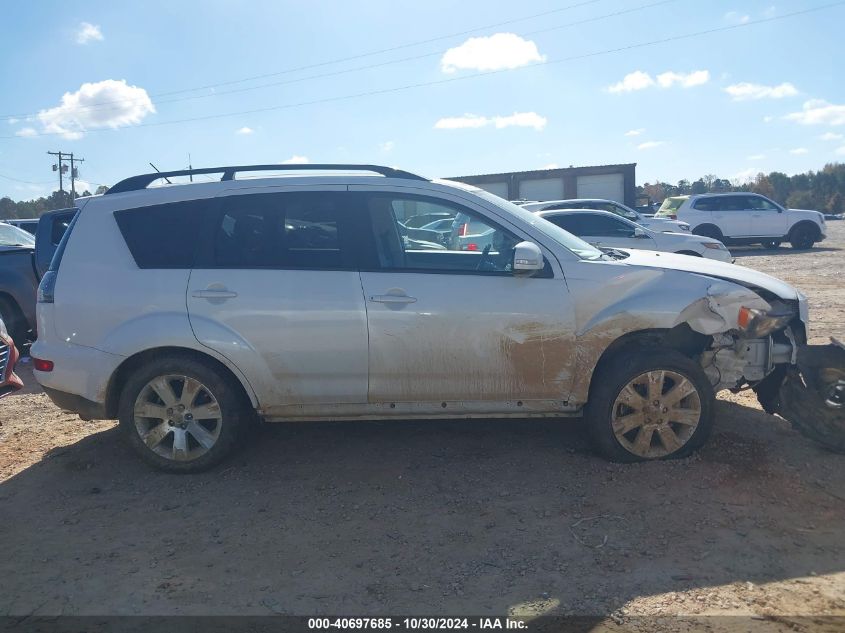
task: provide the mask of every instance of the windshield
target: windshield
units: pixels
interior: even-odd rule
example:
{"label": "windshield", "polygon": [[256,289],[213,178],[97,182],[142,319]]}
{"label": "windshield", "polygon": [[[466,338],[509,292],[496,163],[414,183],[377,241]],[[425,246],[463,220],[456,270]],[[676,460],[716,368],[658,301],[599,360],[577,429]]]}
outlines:
{"label": "windshield", "polygon": [[31,234],[17,227],[4,223],[0,223],[0,246],[35,246],[35,239]]}
{"label": "windshield", "polygon": [[500,197],[482,190],[472,192],[481,198],[514,215],[531,225],[553,240],[583,259],[593,260],[602,258],[603,252],[588,243],[537,215]]}
{"label": "windshield", "polygon": [[665,216],[674,215],[678,208],[682,205],[686,198],[680,197],[671,197],[665,199],[655,216]]}

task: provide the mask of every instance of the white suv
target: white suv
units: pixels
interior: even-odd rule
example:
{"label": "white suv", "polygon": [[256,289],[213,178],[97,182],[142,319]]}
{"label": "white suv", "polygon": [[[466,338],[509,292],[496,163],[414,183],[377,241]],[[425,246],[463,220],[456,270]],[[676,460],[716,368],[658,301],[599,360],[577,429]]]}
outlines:
{"label": "white suv", "polygon": [[728,193],[724,194],[704,194],[666,198],[655,217],[684,220],[691,225],[693,233],[717,239],[726,244],[760,244],[768,248],[775,248],[785,241],[789,241],[795,249],[808,249],[826,237],[826,228],[823,214],[817,211],[807,210],[787,209],[759,194],[747,193]]}
{"label": "white suv", "polygon": [[[702,443],[712,423],[714,391],[751,384],[775,394],[799,347],[805,348],[806,301],[796,289],[770,276],[726,263],[665,253],[637,252],[607,254],[520,207],[466,184],[436,181],[381,166],[289,165],[215,168],[138,176],[119,182],[105,195],[84,198],[38,288],[38,339],[31,348],[35,376],[55,403],[86,418],[118,418],[123,432],[142,457],[160,468],[183,473],[210,467],[226,455],[253,420],[281,421],[584,416],[596,447],[610,459],[630,461],[684,456]],[[482,249],[470,250],[402,237],[402,220],[424,213],[463,215],[494,233]],[[147,188],[158,179],[222,172],[220,181]],[[277,174],[255,179],[235,179],[249,170]]]}

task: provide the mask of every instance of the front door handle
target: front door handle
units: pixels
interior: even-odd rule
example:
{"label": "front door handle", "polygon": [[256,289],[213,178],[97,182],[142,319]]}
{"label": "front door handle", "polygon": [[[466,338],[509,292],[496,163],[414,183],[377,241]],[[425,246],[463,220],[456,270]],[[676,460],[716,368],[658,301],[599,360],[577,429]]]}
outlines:
{"label": "front door handle", "polygon": [[374,295],[369,298],[373,302],[389,304],[408,304],[416,302],[416,298],[405,295],[394,295],[389,294],[385,295]]}
{"label": "front door handle", "polygon": [[205,289],[203,290],[196,290],[192,292],[192,297],[204,299],[223,299],[234,298],[238,296],[237,292],[231,291],[224,289]]}

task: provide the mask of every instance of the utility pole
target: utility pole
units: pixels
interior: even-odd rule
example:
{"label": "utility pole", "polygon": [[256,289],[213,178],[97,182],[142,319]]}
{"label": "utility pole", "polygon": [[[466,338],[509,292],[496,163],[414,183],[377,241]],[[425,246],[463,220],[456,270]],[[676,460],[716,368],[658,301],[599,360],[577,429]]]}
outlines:
{"label": "utility pole", "polygon": [[58,164],[53,164],[53,171],[58,171],[60,188],[59,190],[62,194],[64,193],[63,186],[63,177],[64,167],[62,163],[63,157],[67,155],[60,152],[51,152],[47,151],[48,155],[53,155],[58,157]]}
{"label": "utility pole", "polygon": [[74,164],[76,162],[84,162],[84,158],[79,158],[75,159],[73,153],[70,153],[70,166],[72,197],[72,201],[76,199],[75,185],[75,181],[78,177],[78,173],[76,168]]}
{"label": "utility pole", "polygon": [[63,182],[63,177],[69,167],[62,162],[67,160],[70,164],[71,194],[71,201],[76,200],[75,181],[78,177],[78,172],[75,163],[84,162],[84,158],[75,158],[74,153],[65,153],[60,151],[58,152],[46,152],[50,155],[57,156],[58,160],[57,164],[53,164],[53,171],[57,171],[59,176],[60,193],[64,195]]}

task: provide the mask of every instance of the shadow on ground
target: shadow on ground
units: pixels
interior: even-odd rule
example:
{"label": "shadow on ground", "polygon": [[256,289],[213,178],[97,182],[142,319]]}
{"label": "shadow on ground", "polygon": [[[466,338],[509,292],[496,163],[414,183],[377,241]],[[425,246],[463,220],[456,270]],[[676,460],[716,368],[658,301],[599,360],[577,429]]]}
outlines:
{"label": "shadow on ground", "polygon": [[0,614],[195,614],[454,613],[503,614],[514,607],[550,613],[609,613],[636,597],[737,582],[763,582],[845,571],[843,540],[845,474],[842,459],[813,445],[777,419],[740,404],[719,401],[717,429],[703,452],[687,460],[639,465],[611,465],[591,455],[578,423],[547,421],[481,421],[291,424],[262,429],[237,456],[212,472],[194,476],[167,475],[149,469],[124,446],[117,429],[94,434],[77,443],[51,452],[44,460],[0,485],[2,559],[0,563]]}
{"label": "shadow on ground", "polygon": [[[732,255],[737,258],[755,256],[788,256],[807,255],[811,250],[798,250],[791,248],[787,244],[775,249],[769,249],[756,246],[740,247],[728,247]],[[816,245],[812,249],[812,254],[821,253],[829,253],[842,251],[842,249],[834,247],[824,247]]]}

